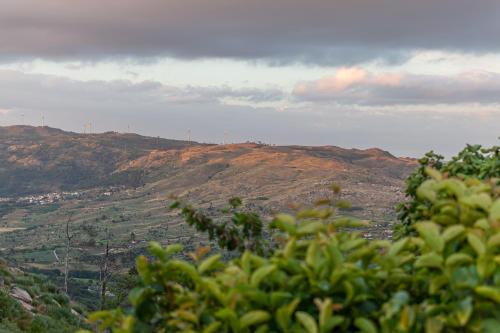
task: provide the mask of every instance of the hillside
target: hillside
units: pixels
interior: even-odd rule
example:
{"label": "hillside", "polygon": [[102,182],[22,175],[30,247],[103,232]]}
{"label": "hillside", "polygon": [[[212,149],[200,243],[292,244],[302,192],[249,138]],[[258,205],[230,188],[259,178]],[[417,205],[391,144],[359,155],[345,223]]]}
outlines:
{"label": "hillside", "polygon": [[[49,128],[18,127],[0,128],[0,144],[1,168],[0,191],[5,198],[0,203],[0,255],[23,267],[52,275],[56,280],[60,280],[61,263],[54,254],[63,255],[65,239],[64,233],[66,221],[70,221],[70,230],[75,240],[72,252],[73,292],[87,299],[95,297],[95,285],[88,281],[88,277],[98,278],[98,265],[108,229],[118,269],[131,266],[136,255],[143,252],[148,241],[157,240],[163,244],[184,243],[191,250],[205,242],[204,238],[186,225],[177,213],[167,209],[172,195],[188,201],[210,214],[216,215],[225,206],[228,199],[235,196],[243,197],[244,209],[256,211],[268,218],[275,211],[291,210],[298,205],[307,205],[330,194],[329,185],[334,183],[342,186],[341,197],[352,202],[352,208],[341,213],[374,221],[365,234],[368,238],[390,238],[391,224],[395,219],[394,205],[403,199],[404,180],[416,165],[415,160],[397,157],[379,149],[345,149],[333,146],[315,147],[291,146],[271,146],[251,143],[222,145],[210,145],[145,137],[133,134],[106,133],[102,134],[76,134]],[[68,190],[75,191],[70,193],[40,194]]]}
{"label": "hillside", "polygon": [[83,315],[77,304],[70,302],[67,296],[58,292],[56,287],[50,283],[43,277],[25,273],[19,269],[6,266],[4,262],[0,261],[0,333],[37,332],[71,333],[78,329],[86,326]]}
{"label": "hillside", "polygon": [[140,173],[118,173],[114,172],[121,163],[141,156],[153,149],[169,149],[190,146],[188,142],[145,137],[134,134],[124,134],[112,132],[100,134],[78,134],[48,127],[11,126],[9,127],[0,127],[0,196],[12,196],[87,188],[104,185],[125,185],[136,186],[140,184]]}

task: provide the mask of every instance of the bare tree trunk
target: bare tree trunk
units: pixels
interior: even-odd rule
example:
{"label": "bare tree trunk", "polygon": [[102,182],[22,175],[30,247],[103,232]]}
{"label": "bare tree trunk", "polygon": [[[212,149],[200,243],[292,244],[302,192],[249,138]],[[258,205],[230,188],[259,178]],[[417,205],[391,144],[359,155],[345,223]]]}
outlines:
{"label": "bare tree trunk", "polygon": [[66,295],[68,292],[68,286],[69,266],[69,254],[71,247],[71,240],[73,237],[69,232],[69,224],[71,220],[71,217],[69,217],[66,224],[66,247],[64,273],[64,288]]}
{"label": "bare tree trunk", "polygon": [[104,310],[106,302],[107,283],[109,278],[108,266],[109,262],[109,234],[107,230],[107,235],[106,246],[103,261],[101,265],[100,274],[100,280],[101,284],[100,293],[101,300],[100,305],[101,310]]}

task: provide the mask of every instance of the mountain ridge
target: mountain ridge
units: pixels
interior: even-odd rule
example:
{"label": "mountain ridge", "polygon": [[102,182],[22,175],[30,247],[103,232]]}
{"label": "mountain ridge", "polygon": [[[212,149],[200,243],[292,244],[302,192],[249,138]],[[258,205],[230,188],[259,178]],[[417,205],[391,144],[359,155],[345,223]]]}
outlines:
{"label": "mountain ridge", "polygon": [[[375,161],[395,162],[400,161],[412,165],[414,160],[406,158],[399,158],[379,148],[359,149],[347,149],[335,146],[271,146],[254,143],[245,143],[218,145],[143,136],[131,133],[108,132],[95,134],[82,134],[49,127],[18,126],[0,127],[0,197],[8,194],[21,195],[86,188],[104,185],[140,186],[144,180],[139,170],[159,167],[175,159],[176,154],[189,161],[198,159],[203,155],[232,154],[242,155],[245,150],[254,151],[253,156],[258,163],[259,157],[267,161],[280,156],[288,155],[288,159],[294,159],[294,155],[301,155],[306,163],[316,159],[338,161],[345,163],[355,163],[363,160],[367,163]],[[243,157],[233,161],[243,163]],[[300,163],[300,157],[295,156],[296,163]],[[246,154],[248,160],[253,154]],[[215,161],[206,161],[211,165]],[[288,162],[282,158],[280,162]]]}

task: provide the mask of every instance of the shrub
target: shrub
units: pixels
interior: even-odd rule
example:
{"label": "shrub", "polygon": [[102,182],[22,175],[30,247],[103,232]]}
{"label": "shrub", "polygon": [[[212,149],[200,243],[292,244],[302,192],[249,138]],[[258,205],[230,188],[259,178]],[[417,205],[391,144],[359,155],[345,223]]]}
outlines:
{"label": "shrub", "polygon": [[172,209],[180,208],[181,212],[187,224],[208,235],[209,240],[216,240],[219,247],[230,251],[236,250],[242,252],[246,249],[262,254],[270,251],[270,245],[263,239],[263,223],[259,215],[255,213],[238,210],[242,203],[241,198],[231,198],[229,201],[229,208],[224,209],[221,213],[227,215],[227,213],[233,213],[230,218],[223,218],[216,221],[200,211],[193,208],[191,205],[176,201],[171,205]]}
{"label": "shrub", "polygon": [[432,151],[426,154],[423,158],[419,159],[419,166],[407,179],[405,192],[407,200],[398,205],[397,210],[400,223],[395,226],[394,238],[397,238],[408,235],[413,231],[412,225],[417,221],[428,218],[424,213],[432,204],[424,198],[418,198],[417,194],[417,190],[424,182],[430,178],[426,172],[427,168],[431,167],[449,177],[454,176],[462,179],[473,178],[483,179],[500,178],[500,146],[494,146],[490,148],[483,148],[479,145],[468,145],[449,161],[444,163],[444,156],[436,154]]}
{"label": "shrub", "polygon": [[463,180],[447,177],[433,170],[427,170],[433,178],[425,180],[416,191],[416,198],[429,201],[422,214],[428,218],[414,223],[415,236],[404,237],[395,242],[363,239],[358,233],[341,231],[345,227],[360,226],[360,222],[345,218],[336,218],[328,206],[298,212],[295,216],[278,214],[271,225],[281,231],[282,241],[268,258],[246,250],[242,255],[228,263],[221,262],[219,254],[191,263],[176,258],[174,254],[182,249],[178,246],[170,246],[165,249],[153,242],[149,250],[155,259],[149,260],[143,255],[136,260],[141,283],[130,294],[132,308],[129,312],[119,309],[94,313],[89,320],[99,323],[101,330],[109,329],[113,332],[363,332],[497,332],[500,323],[500,190],[496,181]]}

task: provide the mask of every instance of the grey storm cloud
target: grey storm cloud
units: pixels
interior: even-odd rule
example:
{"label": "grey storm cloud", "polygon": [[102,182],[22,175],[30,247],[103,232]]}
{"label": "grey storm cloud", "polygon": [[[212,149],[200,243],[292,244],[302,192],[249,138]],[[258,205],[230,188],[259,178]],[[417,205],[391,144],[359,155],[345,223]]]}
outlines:
{"label": "grey storm cloud", "polygon": [[340,68],[334,75],[325,77],[314,81],[301,82],[295,85],[293,94],[298,100],[322,102],[333,102],[346,105],[423,105],[476,103],[483,104],[500,104],[500,74],[486,71],[472,71],[450,76],[409,74],[401,73],[371,73],[360,67]]}
{"label": "grey storm cloud", "polygon": [[415,107],[407,111],[397,108],[373,107],[369,110],[360,110],[353,106],[333,106],[320,103],[306,106],[298,105],[280,111],[267,107],[227,104],[221,99],[226,97],[247,100],[269,101],[281,96],[280,92],[269,93],[255,88],[243,89],[228,89],[224,87],[183,87],[167,86],[157,82],[103,81],[79,81],[50,75],[30,74],[9,70],[0,70],[0,125],[18,124],[22,121],[26,124],[39,125],[43,114],[46,125],[80,132],[86,122],[92,121],[97,131],[117,130],[124,131],[130,126],[131,131],[147,135],[181,139],[186,139],[187,128],[191,129],[193,139],[206,142],[223,142],[224,132],[228,132],[230,141],[239,142],[257,140],[278,144],[331,145],[362,148],[377,147],[386,149],[397,155],[418,156],[431,149],[447,155],[454,154],[466,143],[477,143],[489,145],[497,143],[500,114],[497,107],[487,106],[471,111],[468,106],[464,112],[461,105],[451,105],[452,111],[435,112],[441,109],[433,105]]}
{"label": "grey storm cloud", "polygon": [[0,0],[0,57],[5,61],[36,57],[54,59],[99,59],[117,57],[128,57],[144,59],[167,56],[189,59],[215,57],[267,61],[271,63],[298,62],[322,64],[352,64],[375,59],[391,62],[402,61],[414,50],[443,50],[472,53],[500,52],[500,2],[496,0],[329,0],[210,0],[71,0]]}

